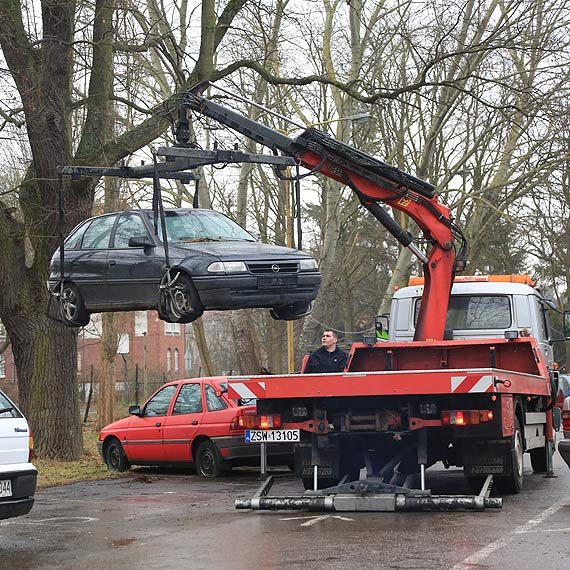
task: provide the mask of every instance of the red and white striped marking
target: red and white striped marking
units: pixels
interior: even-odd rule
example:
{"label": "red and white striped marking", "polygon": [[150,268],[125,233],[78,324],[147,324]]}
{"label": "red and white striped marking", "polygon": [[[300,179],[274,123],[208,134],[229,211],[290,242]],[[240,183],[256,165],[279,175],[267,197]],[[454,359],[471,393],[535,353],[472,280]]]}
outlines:
{"label": "red and white striped marking", "polygon": [[237,398],[246,399],[256,399],[265,397],[265,382],[258,382],[250,381],[246,383],[244,382],[235,382],[233,381],[228,384],[229,391],[232,390],[235,394],[230,393],[230,398],[237,394]]}
{"label": "red and white striped marking", "polygon": [[473,375],[457,376],[451,376],[451,393],[478,393],[493,392],[493,375],[481,375],[471,374]]}

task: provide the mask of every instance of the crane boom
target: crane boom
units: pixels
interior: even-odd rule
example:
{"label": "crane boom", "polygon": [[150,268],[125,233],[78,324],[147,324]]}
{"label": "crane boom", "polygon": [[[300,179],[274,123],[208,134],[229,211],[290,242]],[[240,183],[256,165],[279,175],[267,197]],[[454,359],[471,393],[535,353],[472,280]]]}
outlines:
{"label": "crane boom", "polygon": [[[308,128],[300,135],[293,138],[215,102],[201,95],[210,83],[206,82],[196,86],[185,95],[184,103],[188,108],[240,133],[273,151],[293,157],[301,166],[346,185],[356,194],[363,206],[371,212],[402,245],[410,249],[415,256],[422,261],[425,284],[416,326],[415,340],[443,340],[450,291],[455,271],[463,268],[464,244],[456,257],[454,238],[464,239],[462,233],[452,222],[449,209],[439,201],[433,185],[388,164],[347,144],[341,142],[314,128]],[[381,201],[413,218],[432,247],[426,255],[414,245],[412,235],[396,223],[381,206]]]}

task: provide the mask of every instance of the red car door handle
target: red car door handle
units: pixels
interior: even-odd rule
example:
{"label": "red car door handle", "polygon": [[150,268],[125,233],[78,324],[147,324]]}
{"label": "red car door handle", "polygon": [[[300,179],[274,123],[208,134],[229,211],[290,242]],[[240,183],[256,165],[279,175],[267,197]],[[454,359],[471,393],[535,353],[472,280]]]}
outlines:
{"label": "red car door handle", "polygon": [[161,425],[161,423],[160,422],[156,422],[155,425],[156,427],[160,427]]}
{"label": "red car door handle", "polygon": [[197,420],[193,420],[191,423],[191,425],[197,425],[198,423],[198,421]]}

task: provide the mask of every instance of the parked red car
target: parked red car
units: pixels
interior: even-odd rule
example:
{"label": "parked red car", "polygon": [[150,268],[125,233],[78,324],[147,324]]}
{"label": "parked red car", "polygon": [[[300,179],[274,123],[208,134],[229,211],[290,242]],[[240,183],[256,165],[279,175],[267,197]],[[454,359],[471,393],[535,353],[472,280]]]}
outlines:
{"label": "parked red car", "polygon": [[[164,385],[151,396],[143,406],[133,406],[129,408],[130,416],[110,424],[101,430],[99,438],[99,452],[110,471],[126,471],[132,465],[156,465],[165,464],[182,465],[193,464],[201,477],[218,477],[230,471],[236,465],[260,465],[260,445],[246,443],[243,417],[257,413],[254,405],[242,405],[227,397],[226,377],[178,380]],[[288,465],[293,462],[293,448],[291,444],[267,444],[269,463]]]}

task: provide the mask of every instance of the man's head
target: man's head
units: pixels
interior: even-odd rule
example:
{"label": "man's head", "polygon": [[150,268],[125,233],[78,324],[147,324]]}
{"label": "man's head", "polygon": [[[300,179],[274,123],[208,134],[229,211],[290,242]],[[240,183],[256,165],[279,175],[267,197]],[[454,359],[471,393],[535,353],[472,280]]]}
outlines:
{"label": "man's head", "polygon": [[338,338],[336,334],[333,330],[324,330],[322,338],[322,345],[327,351],[332,352],[336,349],[337,341],[338,343]]}

